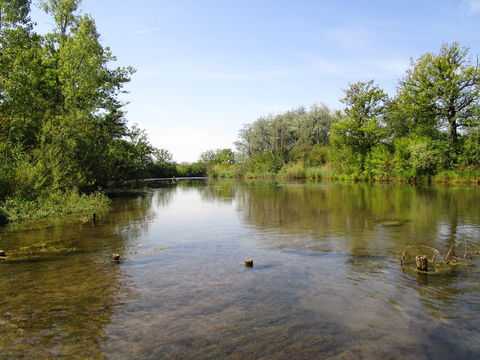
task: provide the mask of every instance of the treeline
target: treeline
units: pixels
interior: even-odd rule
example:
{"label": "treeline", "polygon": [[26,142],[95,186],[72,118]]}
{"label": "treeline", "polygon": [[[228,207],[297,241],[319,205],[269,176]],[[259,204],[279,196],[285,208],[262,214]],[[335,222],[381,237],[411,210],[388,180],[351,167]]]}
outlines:
{"label": "treeline", "polygon": [[396,180],[416,182],[425,180],[450,181],[478,181],[480,177],[480,73],[478,61],[472,62],[468,49],[454,43],[443,45],[438,54],[428,53],[412,61],[404,76],[397,85],[397,93],[391,98],[373,81],[359,82],[350,85],[344,92],[344,98],[340,100],[346,107],[341,111],[334,111],[325,106],[314,106],[308,110],[302,107],[281,114],[262,117],[241,129],[233,162],[220,159],[208,166],[210,176],[229,177],[257,177],[318,178],[389,181]]}
{"label": "treeline", "polygon": [[[58,194],[72,192],[89,193],[105,187],[111,183],[145,176],[155,160],[156,149],[150,145],[144,132],[136,127],[128,127],[122,103],[119,97],[134,71],[131,67],[113,67],[115,59],[108,47],[103,46],[93,18],[79,13],[80,0],[42,0],[37,3],[51,18],[54,27],[51,32],[43,35],[36,32],[30,16],[31,0],[0,0],[0,212],[10,214],[18,201],[36,201],[54,194],[60,203],[63,197]],[[64,195],[65,201],[73,198],[69,195]]]}

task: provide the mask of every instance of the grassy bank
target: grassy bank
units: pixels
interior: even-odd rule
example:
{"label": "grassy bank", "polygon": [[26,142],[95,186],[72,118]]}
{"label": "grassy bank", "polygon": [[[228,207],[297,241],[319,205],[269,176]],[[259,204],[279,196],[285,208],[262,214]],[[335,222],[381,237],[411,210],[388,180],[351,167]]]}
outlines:
{"label": "grassy bank", "polygon": [[338,172],[331,166],[328,163],[322,166],[311,167],[307,167],[297,163],[283,166],[278,172],[260,170],[243,172],[238,168],[233,165],[229,166],[228,171],[219,167],[209,173],[210,177],[217,178],[269,179],[306,180],[354,181],[398,183],[451,183],[480,184],[480,167],[470,167],[454,170],[444,170],[432,175],[414,175],[407,177],[395,173],[394,168],[390,173],[384,172],[380,174],[369,172],[344,173]]}
{"label": "grassy bank", "polygon": [[55,191],[42,194],[34,199],[11,198],[11,197],[0,203],[0,223],[14,222],[59,216],[76,213],[81,214],[91,214],[108,207],[110,201],[108,197],[102,193],[84,194],[80,194],[74,189],[69,191]]}

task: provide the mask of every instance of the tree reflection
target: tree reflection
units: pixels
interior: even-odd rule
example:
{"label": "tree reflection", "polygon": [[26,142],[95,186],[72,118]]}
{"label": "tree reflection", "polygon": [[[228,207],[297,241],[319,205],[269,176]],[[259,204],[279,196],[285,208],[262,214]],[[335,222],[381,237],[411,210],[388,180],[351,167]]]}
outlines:
{"label": "tree reflection", "polygon": [[[294,235],[298,240],[290,238],[290,243],[286,247],[297,248],[305,243],[300,240],[308,238],[312,246],[316,244],[329,248],[348,251],[353,254],[358,253],[368,254],[374,251],[384,250],[384,254],[401,251],[409,244],[423,245],[433,247],[440,245],[447,249],[455,243],[457,227],[479,223],[478,201],[480,197],[479,188],[473,188],[468,192],[446,188],[431,189],[406,185],[336,184],[317,184],[295,185],[281,184],[274,186],[237,186],[233,192],[245,222],[263,230],[274,229],[280,234]],[[449,236],[445,239],[439,237],[438,230],[443,224],[449,224]],[[262,237],[263,242],[272,241],[267,237]],[[478,235],[478,229],[474,232]]]}

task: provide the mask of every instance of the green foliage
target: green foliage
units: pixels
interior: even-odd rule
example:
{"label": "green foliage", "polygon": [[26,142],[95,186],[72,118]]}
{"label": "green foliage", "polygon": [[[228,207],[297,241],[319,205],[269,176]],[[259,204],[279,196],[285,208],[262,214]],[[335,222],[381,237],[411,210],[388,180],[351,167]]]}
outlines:
{"label": "green foliage", "polygon": [[[0,64],[0,201],[5,201],[6,205],[15,203],[21,213],[30,206],[41,206],[42,201],[51,204],[53,200],[41,194],[67,192],[75,188],[88,192],[105,186],[109,183],[144,177],[154,162],[155,149],[150,144],[144,132],[135,127],[128,128],[119,98],[123,85],[130,80],[133,69],[112,66],[115,59],[108,47],[103,46],[94,20],[89,15],[81,16],[77,13],[81,0],[45,0],[38,3],[51,16],[55,24],[54,32],[44,35],[36,34],[30,18],[30,0],[0,1],[0,47],[2,58]],[[68,197],[60,196],[66,202]]]}
{"label": "green foliage", "polygon": [[412,132],[422,135],[432,137],[435,133],[446,132],[455,152],[459,152],[459,134],[466,124],[472,121],[476,114],[480,101],[480,69],[469,58],[469,49],[461,47],[455,42],[450,45],[444,44],[438,54],[427,53],[411,63],[406,75],[399,85],[399,91],[395,100],[396,105],[393,118],[393,122],[403,121],[406,132]]}
{"label": "green foliage", "polygon": [[306,169],[300,164],[294,164],[292,165],[285,165],[281,170],[279,173],[279,176],[282,177],[289,179],[305,179],[306,177]]}
{"label": "green foliage", "polygon": [[330,149],[328,157],[329,159],[329,163],[332,168],[333,173],[350,175],[355,174],[359,174],[363,171],[360,166],[363,162],[363,155],[356,153],[349,147],[345,147],[335,148],[333,145]]}
{"label": "green foliage", "polygon": [[200,162],[196,162],[194,163],[184,163],[176,165],[176,168],[177,176],[182,177],[203,177],[207,175],[207,170],[204,163]]}
{"label": "green foliage", "polygon": [[432,175],[440,168],[442,161],[442,155],[441,150],[437,147],[435,143],[428,141],[417,141],[419,142],[412,143],[409,148],[410,152],[410,160],[412,168],[417,176],[426,175]]}
{"label": "green foliage", "polygon": [[12,198],[7,198],[4,202],[0,204],[0,216],[6,216],[11,222],[65,215],[73,213],[86,214],[91,214],[109,206],[109,199],[103,193],[96,193],[89,195],[81,194],[75,189],[67,191],[56,191],[40,194],[36,199],[30,200],[16,197]]}
{"label": "green foliage", "polygon": [[310,167],[306,169],[306,179],[313,180],[321,180],[324,176],[322,169],[323,168],[317,167]]}
{"label": "green foliage", "polygon": [[237,172],[236,167],[232,164],[216,164],[211,167],[208,172],[208,176],[210,177],[219,178],[233,178],[237,177]]}
{"label": "green foliage", "polygon": [[368,179],[383,181],[387,181],[392,179],[393,177],[392,169],[394,164],[393,155],[387,145],[383,144],[378,145],[373,147],[366,157],[365,164],[364,176]]}
{"label": "green foliage", "polygon": [[425,176],[431,176],[435,174],[437,170],[441,169],[444,164],[445,154],[445,144],[441,142],[430,139],[426,137],[413,136],[397,139],[395,143],[395,153],[394,158],[396,174],[400,178],[410,180],[414,180],[418,177]]}
{"label": "green foliage", "polygon": [[232,150],[227,148],[228,149],[220,149],[210,150],[203,152],[200,156],[199,162],[205,165],[208,176],[214,177],[218,177],[218,171],[223,173],[225,169],[234,167],[229,166],[235,164],[235,155]]}
{"label": "green foliage", "polygon": [[317,144],[313,145],[296,144],[292,150],[291,155],[293,161],[297,162],[301,162],[307,166],[320,166],[326,163],[328,160],[329,146]]}
{"label": "green foliage", "polygon": [[391,100],[373,81],[352,83],[341,100],[346,105],[343,113],[332,111],[324,106],[313,106],[308,112],[302,107],[281,114],[262,117],[240,130],[239,134],[236,173],[248,177],[254,177],[327,178],[339,180],[412,181],[448,180],[457,181],[476,181],[480,164],[480,68],[469,57],[469,49],[460,47],[458,43],[442,46],[438,54],[428,53],[413,61],[404,78],[400,81],[396,96]]}
{"label": "green foliage", "polygon": [[471,129],[469,134],[466,138],[463,145],[462,153],[460,157],[460,164],[467,166],[473,166],[480,167],[480,126],[477,125],[476,129]]}
{"label": "green foliage", "polygon": [[164,149],[155,149],[153,155],[154,159],[152,164],[150,166],[147,171],[147,177],[152,178],[156,178],[173,177],[177,176],[177,172],[176,165],[173,160],[173,156],[168,150]]}
{"label": "green foliage", "polygon": [[321,165],[325,160],[325,152],[324,147],[328,144],[331,125],[338,120],[338,115],[323,105],[313,105],[309,112],[302,107],[288,111],[282,114],[271,115],[257,119],[253,124],[246,125],[239,133],[239,140],[235,143],[238,150],[237,158],[242,162],[247,162],[248,166],[244,170],[255,173],[261,173],[278,172],[287,163],[302,161],[311,165]]}
{"label": "green foliage", "polygon": [[331,139],[332,145],[337,148],[345,147],[358,154],[359,168],[363,171],[365,159],[369,151],[383,140],[387,134],[384,128],[380,124],[379,117],[384,109],[387,96],[381,89],[375,86],[373,80],[368,82],[360,82],[350,85],[349,89],[345,90],[345,97],[341,101],[347,105],[345,111],[346,117],[333,125]]}
{"label": "green foliage", "polygon": [[68,28],[77,24],[79,17],[75,13],[79,6],[80,6],[81,0],[43,0],[39,2],[40,6],[44,11],[52,16],[55,22],[57,28],[57,32],[61,35],[65,35]]}

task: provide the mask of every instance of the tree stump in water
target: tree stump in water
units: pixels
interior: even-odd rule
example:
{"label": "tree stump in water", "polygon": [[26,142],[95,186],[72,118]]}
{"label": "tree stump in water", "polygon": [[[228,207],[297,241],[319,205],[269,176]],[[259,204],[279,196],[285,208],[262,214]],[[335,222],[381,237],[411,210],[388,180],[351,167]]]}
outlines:
{"label": "tree stump in water", "polygon": [[251,267],[249,268],[253,267],[253,260],[251,259],[246,259],[245,261],[244,259],[245,267]]}
{"label": "tree stump in water", "polygon": [[427,272],[428,270],[428,263],[427,256],[425,255],[418,255],[420,256],[416,256],[416,262],[417,270]]}
{"label": "tree stump in water", "polygon": [[115,252],[112,256],[112,261],[115,262],[119,262],[120,260],[120,254],[116,254]]}
{"label": "tree stump in water", "polygon": [[5,251],[1,250],[0,251],[0,257],[6,257],[6,255]]}

